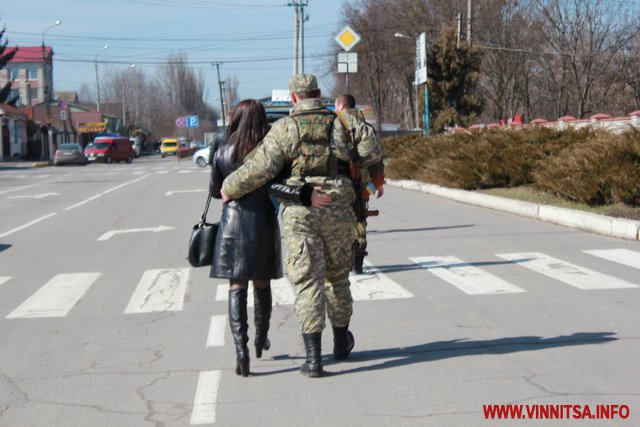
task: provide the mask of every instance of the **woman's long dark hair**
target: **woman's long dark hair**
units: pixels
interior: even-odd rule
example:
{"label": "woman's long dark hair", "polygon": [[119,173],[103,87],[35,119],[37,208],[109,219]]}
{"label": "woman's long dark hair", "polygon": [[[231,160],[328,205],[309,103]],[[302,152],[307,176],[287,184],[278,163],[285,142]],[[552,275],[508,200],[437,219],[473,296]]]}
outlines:
{"label": "woman's long dark hair", "polygon": [[237,163],[242,163],[247,154],[254,149],[267,133],[269,128],[267,116],[263,105],[257,101],[252,99],[246,99],[238,103],[232,113],[228,130],[229,137],[229,141],[234,147],[233,160]]}

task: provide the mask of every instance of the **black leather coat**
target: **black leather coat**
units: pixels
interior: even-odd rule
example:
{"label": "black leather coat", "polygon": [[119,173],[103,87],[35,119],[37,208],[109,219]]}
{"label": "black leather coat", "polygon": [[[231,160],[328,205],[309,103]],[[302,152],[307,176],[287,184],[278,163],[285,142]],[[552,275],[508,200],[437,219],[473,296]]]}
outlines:
{"label": "black leather coat", "polygon": [[[223,206],[211,269],[210,277],[246,280],[261,280],[282,278],[281,242],[276,209],[266,188],[261,188],[237,200],[233,200]],[[233,146],[224,140],[214,155],[209,190],[213,198],[221,199],[220,192],[224,178],[240,166],[232,161]]]}

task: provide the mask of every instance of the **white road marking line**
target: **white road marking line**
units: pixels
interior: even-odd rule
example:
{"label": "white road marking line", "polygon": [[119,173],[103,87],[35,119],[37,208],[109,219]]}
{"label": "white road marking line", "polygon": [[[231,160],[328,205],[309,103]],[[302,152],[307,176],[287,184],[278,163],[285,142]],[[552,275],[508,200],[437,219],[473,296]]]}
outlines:
{"label": "white road marking line", "polygon": [[188,281],[189,271],[188,267],[183,269],[168,269],[146,270],[143,275],[127,307],[124,312],[125,314],[158,312],[167,311],[180,311],[183,307],[184,297]]}
{"label": "white road marking line", "polygon": [[612,249],[608,250],[588,250],[582,251],[588,254],[598,257],[621,264],[623,264],[635,268],[640,269],[640,252],[638,252],[626,249]]}
{"label": "white road marking line", "polygon": [[54,175],[48,174],[41,174],[39,175],[34,175],[33,178],[47,178],[52,176]]}
{"label": "white road marking line", "polygon": [[100,275],[100,273],[71,273],[57,275],[37,291],[6,317],[8,319],[15,318],[65,317],[83,296]]}
{"label": "white road marking line", "polygon": [[216,421],[216,404],[218,392],[220,384],[221,375],[221,371],[201,371],[199,375],[195,398],[190,423],[192,425],[214,424]]}
{"label": "white road marking line", "polygon": [[24,195],[12,196],[6,198],[8,199],[41,199],[47,197],[60,195],[59,194],[54,192],[52,193],[45,193],[37,195]]}
{"label": "white road marking line", "polygon": [[349,278],[351,286],[350,289],[354,300],[381,300],[388,299],[411,298],[416,297],[411,293],[384,274],[374,266],[367,262],[365,262],[364,274],[352,274]]}
{"label": "white road marking line", "polygon": [[116,186],[106,190],[103,192],[90,197],[80,202],[68,207],[63,210],[67,211],[72,210],[98,198],[131,184],[138,182],[147,177],[148,175],[143,176]]}
{"label": "white road marking line", "polygon": [[145,171],[135,171],[131,173],[134,175],[141,175],[145,173]]}
{"label": "white road marking line", "polygon": [[426,269],[431,273],[454,286],[469,295],[497,294],[526,292],[525,290],[514,285],[473,265],[453,256],[430,256],[426,257],[415,257],[409,258],[415,263]]}
{"label": "white road marking line", "polygon": [[0,286],[7,282],[10,278],[11,280],[11,276],[3,276],[1,277],[0,278]]}
{"label": "white road marking line", "polygon": [[532,252],[530,253],[519,253],[497,254],[498,257],[512,261],[519,265],[583,290],[606,289],[637,288],[638,286],[615,277],[603,274],[541,253]]}
{"label": "white road marking line", "polygon": [[98,238],[97,241],[105,241],[109,239],[117,234],[131,233],[144,232],[154,232],[154,233],[158,232],[171,230],[175,229],[174,227],[159,225],[161,226],[149,228],[128,229],[116,230],[112,230],[105,233]]}
{"label": "white road marking line", "polygon": [[207,339],[206,347],[213,347],[224,346],[224,340],[225,332],[227,325],[227,315],[215,315],[211,317],[209,332]]}
{"label": "white road marking line", "polygon": [[181,170],[177,173],[180,174],[189,174],[193,171],[189,170]]}
{"label": "white road marking line", "polygon": [[166,170],[161,170],[156,172],[158,174],[168,174],[168,171]]}
{"label": "white road marking line", "polygon": [[85,200],[68,207],[63,210],[68,211],[74,209],[83,205],[102,196],[102,194],[97,194]]}
{"label": "white road marking line", "polygon": [[27,185],[13,188],[6,190],[4,190],[0,191],[0,194],[4,194],[12,192],[19,191],[33,187],[42,184],[30,184],[32,185]]}
{"label": "white road marking line", "polygon": [[27,228],[30,226],[56,215],[58,213],[51,213],[44,216],[30,222],[1,234],[0,233],[0,238],[3,238],[23,229]]}
{"label": "white road marking line", "polygon": [[205,192],[208,190],[204,189],[194,189],[190,190],[181,190],[169,191],[165,193],[165,196],[170,196],[174,194],[185,193],[198,193]]}

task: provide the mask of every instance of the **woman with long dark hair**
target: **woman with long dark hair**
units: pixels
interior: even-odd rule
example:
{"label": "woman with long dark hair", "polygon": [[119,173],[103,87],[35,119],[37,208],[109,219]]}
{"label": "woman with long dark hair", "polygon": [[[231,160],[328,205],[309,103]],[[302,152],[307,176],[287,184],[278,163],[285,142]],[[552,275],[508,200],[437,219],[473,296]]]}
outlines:
{"label": "woman with long dark hair", "polygon": [[[250,369],[250,360],[248,346],[247,294],[249,281],[253,281],[254,301],[255,349],[257,358],[262,357],[262,351],[270,348],[268,336],[272,305],[270,280],[282,277],[281,242],[276,209],[270,198],[267,188],[263,187],[239,199],[224,203],[217,236],[210,277],[229,279],[229,321],[236,352],[236,374],[247,377]],[[268,120],[263,105],[250,99],[241,101],[232,112],[226,141],[222,143],[214,155],[209,190],[213,198],[222,199],[221,189],[224,178],[242,165],[246,156],[256,147],[268,131]]]}

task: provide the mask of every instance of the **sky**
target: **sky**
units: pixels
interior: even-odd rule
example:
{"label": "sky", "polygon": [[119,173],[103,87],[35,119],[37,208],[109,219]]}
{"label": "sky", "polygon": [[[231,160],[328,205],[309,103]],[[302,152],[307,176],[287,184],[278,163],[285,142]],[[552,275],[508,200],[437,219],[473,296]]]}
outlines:
{"label": "sky", "polygon": [[[183,52],[195,72],[202,71],[205,82],[205,100],[214,106],[219,95],[216,68],[211,62],[222,62],[220,69],[222,79],[234,77],[239,81],[238,91],[241,98],[257,98],[270,96],[273,89],[285,89],[293,67],[293,36],[294,8],[286,6],[289,0],[13,0],[4,2],[0,7],[0,26],[6,27],[5,37],[11,46],[40,46],[44,34],[45,44],[54,50],[54,91],[78,90],[85,82],[93,92],[95,85],[95,73],[94,62],[98,54],[100,76],[135,65],[149,76],[154,75],[159,63],[163,62],[171,52]],[[305,25],[305,72],[317,74],[321,88],[328,92],[332,83],[331,77],[325,77],[332,50],[337,45],[334,38],[343,27],[341,18],[342,0],[309,0],[304,12],[310,16]],[[58,20],[62,21],[61,25],[46,29]],[[108,49],[100,52],[108,44]]]}

